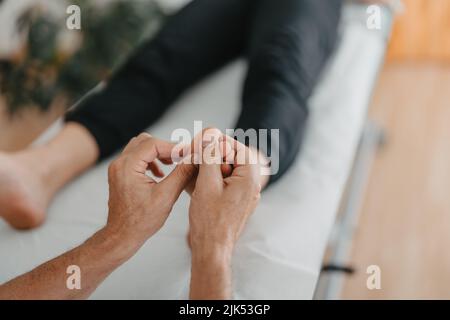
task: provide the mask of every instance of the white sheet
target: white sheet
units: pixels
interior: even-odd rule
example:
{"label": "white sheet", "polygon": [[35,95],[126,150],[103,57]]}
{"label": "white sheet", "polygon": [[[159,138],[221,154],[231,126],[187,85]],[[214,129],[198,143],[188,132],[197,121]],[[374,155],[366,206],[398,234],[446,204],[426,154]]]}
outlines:
{"label": "white sheet", "polygon": [[[234,291],[236,299],[308,299],[312,297],[320,269],[323,254],[359,138],[372,88],[386,46],[387,30],[371,31],[366,28],[364,8],[351,5],[345,9],[341,43],[311,101],[311,114],[302,151],[295,164],[281,181],[264,193],[260,206],[251,219],[238,245],[233,265],[234,275]],[[0,284],[78,245],[104,224],[107,214],[107,185],[106,172],[108,163],[98,166],[68,186],[58,195],[49,211],[48,220],[44,226],[31,232],[16,232],[0,221]],[[128,262],[111,275],[98,289],[91,298],[98,299],[113,298],[140,299],[180,299],[188,297],[190,266],[190,253],[186,244],[188,196],[182,196],[163,230],[154,237]],[[246,65],[240,60],[207,80],[184,97],[159,124],[149,129],[153,135],[168,139],[173,129],[182,127],[193,130],[193,120],[202,120],[207,124],[231,129],[238,111],[240,88]]]}

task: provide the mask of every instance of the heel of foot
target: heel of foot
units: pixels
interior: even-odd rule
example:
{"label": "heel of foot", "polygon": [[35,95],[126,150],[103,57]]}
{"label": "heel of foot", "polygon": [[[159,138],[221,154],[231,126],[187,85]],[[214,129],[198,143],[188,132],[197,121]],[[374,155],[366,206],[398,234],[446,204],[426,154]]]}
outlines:
{"label": "heel of foot", "polygon": [[11,211],[11,214],[3,216],[7,223],[14,228],[20,230],[27,230],[34,229],[42,225],[45,220],[45,214],[24,208],[19,207]]}

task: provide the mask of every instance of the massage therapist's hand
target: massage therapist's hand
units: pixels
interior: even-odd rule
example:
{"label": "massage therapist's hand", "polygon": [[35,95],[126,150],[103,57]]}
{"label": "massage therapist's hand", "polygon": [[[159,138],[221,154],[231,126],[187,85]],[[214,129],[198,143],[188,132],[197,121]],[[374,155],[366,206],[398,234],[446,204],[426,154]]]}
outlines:
{"label": "massage therapist's hand", "polygon": [[182,164],[178,165],[170,175],[158,183],[150,177],[146,175],[146,171],[150,169],[156,176],[164,176],[155,161],[157,159],[166,164],[171,163],[171,151],[175,145],[152,137],[145,133],[132,140],[124,150],[121,156],[110,165],[109,170],[109,214],[106,229],[112,234],[118,235],[131,246],[138,248],[150,237],[156,233],[163,226],[180,194],[190,180],[195,170],[192,165]]}
{"label": "massage therapist's hand", "polygon": [[229,177],[223,178],[219,158],[223,156],[218,152],[213,152],[220,149],[217,142],[205,147],[203,155],[203,160],[199,167],[198,175],[192,195],[189,212],[190,230],[190,242],[192,253],[192,267],[191,290],[190,295],[192,299],[229,299],[231,295],[231,259],[234,247],[249,217],[256,207],[259,200],[261,191],[259,165],[250,163],[256,163],[256,155],[251,149],[229,137],[222,136],[228,143],[232,145],[235,152],[233,171]]}
{"label": "massage therapist's hand", "polygon": [[[169,164],[173,147],[170,143],[158,140],[147,134],[143,134],[131,141],[119,158],[112,163],[109,169],[110,198],[109,203],[109,214],[107,225],[92,236],[79,246],[64,254],[39,266],[33,270],[6,283],[0,285],[0,299],[83,299],[89,297],[105,278],[133,255],[145,241],[160,229],[166,220],[174,203],[187,183],[191,179],[195,169],[192,165],[178,165],[174,171],[165,179],[158,183],[146,176],[147,168],[151,170],[155,176],[163,177],[162,173],[155,161],[159,159],[164,163]],[[68,266],[77,267],[82,278],[76,291],[68,288]]]}

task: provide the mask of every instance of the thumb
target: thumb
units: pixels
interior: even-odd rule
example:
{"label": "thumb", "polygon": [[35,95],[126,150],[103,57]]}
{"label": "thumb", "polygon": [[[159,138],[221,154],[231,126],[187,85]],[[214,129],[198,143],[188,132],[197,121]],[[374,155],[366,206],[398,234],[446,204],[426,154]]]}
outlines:
{"label": "thumb", "polygon": [[197,181],[197,185],[199,184],[204,186],[207,188],[221,187],[223,183],[223,177],[221,167],[222,163],[221,159],[222,159],[220,150],[219,143],[213,142],[205,147],[203,150],[203,155],[201,163],[199,166],[199,171]]}
{"label": "thumb", "polygon": [[173,202],[175,202],[178,198],[182,192],[189,183],[193,177],[196,171],[195,165],[190,164],[180,163],[165,179],[158,183],[156,187],[161,189],[166,192],[172,197],[173,195]]}

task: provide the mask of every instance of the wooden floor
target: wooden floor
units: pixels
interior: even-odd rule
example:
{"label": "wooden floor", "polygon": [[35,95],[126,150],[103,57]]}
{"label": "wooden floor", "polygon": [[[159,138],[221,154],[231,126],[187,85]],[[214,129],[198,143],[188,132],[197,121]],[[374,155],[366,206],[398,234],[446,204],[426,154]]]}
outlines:
{"label": "wooden floor", "polygon": [[402,0],[405,7],[404,11],[396,17],[396,23],[395,23],[388,53],[389,60],[411,60],[450,61],[450,0]]}
{"label": "wooden floor", "polygon": [[[370,116],[385,128],[388,136],[387,144],[378,154],[372,172],[363,210],[360,219],[360,226],[355,238],[352,258],[350,262],[357,268],[357,273],[347,279],[342,298],[347,299],[450,298],[450,66],[427,64],[390,64],[385,67],[376,90]],[[365,268],[374,264],[381,267],[381,290],[367,290]]]}

